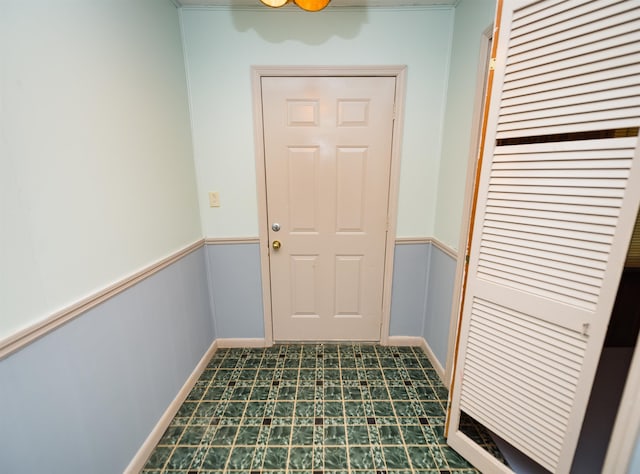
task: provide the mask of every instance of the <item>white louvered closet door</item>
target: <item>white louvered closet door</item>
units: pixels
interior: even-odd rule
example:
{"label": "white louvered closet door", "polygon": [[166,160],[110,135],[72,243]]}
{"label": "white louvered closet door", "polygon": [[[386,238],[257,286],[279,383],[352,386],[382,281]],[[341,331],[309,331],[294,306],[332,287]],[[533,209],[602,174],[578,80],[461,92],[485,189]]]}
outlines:
{"label": "white louvered closet door", "polygon": [[554,0],[530,1],[505,0],[502,6],[496,62],[482,164],[450,418],[449,444],[485,472],[510,471],[479,448],[458,429],[460,412],[467,413],[551,472],[569,473],[640,200],[640,157],[637,138],[640,124],[640,2],[604,0]]}

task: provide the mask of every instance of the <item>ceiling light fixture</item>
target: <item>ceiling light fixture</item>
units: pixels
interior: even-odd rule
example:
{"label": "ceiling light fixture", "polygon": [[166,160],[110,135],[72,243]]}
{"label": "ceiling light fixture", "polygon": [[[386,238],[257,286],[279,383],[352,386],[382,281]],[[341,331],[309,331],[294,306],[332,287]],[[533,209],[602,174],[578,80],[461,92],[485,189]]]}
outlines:
{"label": "ceiling light fixture", "polygon": [[261,0],[263,4],[273,8],[279,8],[289,3],[294,3],[300,8],[307,11],[311,12],[315,12],[319,11],[323,9],[329,4],[330,0]]}

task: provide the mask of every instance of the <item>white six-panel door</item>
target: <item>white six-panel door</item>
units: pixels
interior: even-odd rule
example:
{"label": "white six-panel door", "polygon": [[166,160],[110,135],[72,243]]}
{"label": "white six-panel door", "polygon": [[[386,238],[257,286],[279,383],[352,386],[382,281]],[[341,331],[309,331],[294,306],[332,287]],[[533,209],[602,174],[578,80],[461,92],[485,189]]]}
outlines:
{"label": "white six-panel door", "polygon": [[640,116],[640,4],[636,1],[611,1],[505,0],[502,6],[495,71],[479,189],[450,418],[449,444],[485,471],[509,471],[472,443],[458,428],[460,411],[466,412],[551,472],[568,473],[571,465],[613,304],[640,198],[640,155],[638,145]]}
{"label": "white six-panel door", "polygon": [[[269,228],[271,297],[274,340],[355,340],[378,341],[380,337],[391,154],[395,89],[395,77],[263,77],[261,85],[264,135],[268,222]],[[277,241],[281,246],[276,249],[272,244]]]}

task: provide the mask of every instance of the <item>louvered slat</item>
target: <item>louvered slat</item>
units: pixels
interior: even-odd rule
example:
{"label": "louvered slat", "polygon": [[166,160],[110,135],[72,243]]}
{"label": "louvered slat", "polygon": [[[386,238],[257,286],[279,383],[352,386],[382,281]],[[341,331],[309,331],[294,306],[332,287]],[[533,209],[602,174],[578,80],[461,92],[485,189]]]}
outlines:
{"label": "louvered slat", "polygon": [[[621,2],[613,0],[601,0],[587,3],[583,1],[574,3],[577,8],[568,8],[554,15],[550,9],[546,11],[547,17],[537,22],[521,27],[517,25],[517,19],[513,25],[509,53],[509,59],[525,51],[532,51],[550,44],[562,44],[566,41],[576,37],[583,37],[595,31],[606,29],[608,33],[600,33],[599,38],[610,36],[608,32],[618,25],[635,19],[634,12],[639,6],[633,2]],[[570,6],[572,2],[568,2],[564,5],[560,5],[560,8]],[[591,37],[587,37],[585,41],[590,41]]]}
{"label": "louvered slat", "polygon": [[511,73],[505,77],[505,90],[510,90],[521,87],[526,87],[534,83],[556,81],[565,78],[578,76],[582,74],[622,67],[628,65],[633,65],[637,60],[637,50],[631,47],[633,45],[622,45],[623,51],[615,55],[608,56],[601,51],[590,53],[587,57],[583,57],[584,61],[579,61],[576,57],[576,61],[562,61],[562,67],[559,67],[554,64],[543,64],[538,67],[523,70]]}
{"label": "louvered slat", "polygon": [[554,262],[560,262],[572,265],[576,271],[589,272],[594,274],[605,267],[607,254],[603,252],[591,252],[587,250],[582,251],[578,248],[574,247],[568,248],[563,252],[558,251],[563,247],[550,245],[543,241],[531,239],[509,239],[500,234],[488,234],[481,248],[484,254],[485,251],[492,254],[494,250],[501,250],[505,252],[510,253],[515,261],[519,261],[529,256],[535,255],[538,259],[540,267],[545,267],[554,268]]}
{"label": "louvered slat", "polygon": [[[485,228],[485,234],[488,236],[496,236],[495,238],[489,237],[485,241],[486,243],[499,241],[510,242],[529,242],[524,248],[530,248],[533,244],[538,249],[553,249],[557,246],[561,246],[568,249],[569,255],[579,253],[583,255],[582,251],[592,252],[591,258],[607,253],[609,246],[607,243],[603,243],[563,237],[557,237],[544,232],[524,232],[503,227],[495,228],[499,226],[494,226],[491,228]],[[519,258],[529,257],[534,261],[540,257],[527,251],[527,255],[521,252]],[[582,271],[587,272],[586,266]]]}
{"label": "louvered slat", "polygon": [[503,214],[487,212],[486,219],[496,221],[509,222],[519,224],[530,225],[568,230],[589,233],[613,235],[613,231],[610,226],[593,224],[588,222],[575,222],[563,221],[555,219],[541,219],[543,218],[532,219],[526,216],[519,216],[511,214]]}
{"label": "louvered slat", "polygon": [[[611,245],[602,239],[593,239],[593,235],[612,235],[618,218],[621,201],[614,189],[623,189],[626,185],[633,156],[632,139],[590,140],[580,145],[583,150],[575,151],[569,161],[563,150],[566,146],[554,144],[557,151],[549,144],[531,144],[524,148],[520,145],[500,147],[499,161],[491,168],[490,185],[538,187],[548,195],[563,196],[567,186],[581,189],[583,194],[592,195],[592,190],[598,189],[610,205],[604,208],[564,203],[557,199],[553,203],[548,199],[537,201],[536,194],[528,193],[528,198],[524,201],[519,193],[502,192],[500,201],[489,197],[486,204],[485,223],[506,222],[521,225],[521,231],[514,233],[488,230],[483,232],[478,265],[478,276],[508,286],[523,288],[528,285],[528,292],[554,298],[587,309],[593,308],[597,300],[602,279],[601,268],[592,264],[598,261],[605,262]],[[557,239],[530,239],[526,234],[531,230],[543,236],[547,228],[562,229],[573,232],[572,237],[559,235]],[[522,158],[529,154],[548,159],[528,162]],[[511,253],[511,256],[497,255],[492,250],[485,254],[485,249],[495,249]],[[578,246],[567,241],[576,237],[576,231],[582,237]],[[559,269],[555,261],[571,264],[574,268]],[[580,262],[567,262],[566,255],[580,258]],[[581,160],[581,153],[589,150],[589,160]],[[609,151],[615,149],[616,159],[609,161]],[[531,256],[523,266],[523,256]],[[577,277],[586,271],[587,278]],[[516,160],[514,166],[507,159]],[[548,166],[550,162],[561,167]],[[511,200],[514,195],[521,198]]]}
{"label": "louvered slat", "polygon": [[[471,311],[470,336],[474,341],[467,346],[461,403],[462,409],[509,441],[517,448],[530,455],[549,470],[554,470],[559,455],[558,442],[550,443],[550,439],[561,440],[570,412],[579,374],[579,366],[584,353],[585,343],[582,337],[571,331],[508,309],[477,297],[473,302]],[[567,382],[565,396],[561,401],[556,395],[556,382],[559,362],[571,359],[577,360],[578,368],[565,372],[563,378]],[[511,365],[509,377],[504,377],[497,368],[487,365],[486,350],[495,361],[518,359],[521,365]],[[527,409],[522,400],[521,394],[526,394],[528,399],[536,398],[541,401],[536,407],[535,416],[522,417],[522,412]],[[530,370],[549,374],[546,386],[540,387],[540,379],[533,380],[529,375]],[[553,337],[558,332],[573,342],[569,346]],[[522,320],[539,327],[541,332],[532,332],[530,327],[522,326]],[[555,424],[551,425],[546,421],[557,419]],[[501,330],[496,331],[496,322]],[[554,351],[550,352],[548,347],[553,347]],[[569,353],[567,347],[573,348]]]}
{"label": "louvered slat", "polygon": [[522,161],[530,157],[535,160],[557,160],[570,159],[577,160],[607,157],[628,159],[634,153],[637,140],[635,136],[625,138],[615,138],[592,140],[549,142],[545,143],[537,143],[533,149],[530,144],[522,145],[499,146],[495,148],[493,162],[508,161]]}
{"label": "louvered slat", "polygon": [[[537,2],[535,1],[519,9],[516,14],[512,18],[512,29],[521,27],[528,24],[535,23],[540,20],[547,17],[551,14],[557,14],[559,12],[553,9],[560,4],[568,4],[567,0],[548,0],[544,2]],[[577,4],[581,0],[570,0],[570,4]],[[566,9],[566,6],[562,8]]]}
{"label": "louvered slat", "polygon": [[[605,101],[595,99],[589,96],[581,98],[577,104],[570,103],[574,101],[566,100],[569,104],[557,106],[551,106],[552,104],[544,103],[545,108],[537,109],[530,107],[525,111],[517,113],[513,113],[504,109],[500,119],[501,129],[507,129],[507,127],[515,127],[515,123],[519,123],[523,125],[547,126],[551,122],[562,124],[567,123],[573,123],[577,118],[580,119],[598,120],[611,110],[619,109],[625,116],[637,116],[640,107],[629,107],[630,103],[627,96],[620,98],[612,99]],[[602,107],[607,107],[603,111]],[[592,112],[595,110],[599,112]]]}
{"label": "louvered slat", "polygon": [[[508,406],[513,407],[515,397],[523,397],[525,403],[519,404],[517,408],[519,411],[524,422],[537,421],[547,430],[547,435],[553,439],[554,444],[562,440],[562,423],[568,421],[567,416],[563,417],[554,412],[552,417],[544,411],[544,403],[548,403],[548,399],[543,403],[539,397],[526,393],[521,392],[515,381],[507,385],[503,385],[503,392],[492,401]],[[495,379],[489,375],[482,379],[475,379],[476,375],[473,371],[469,376],[471,381],[476,385],[484,389],[488,389],[488,384],[494,383]],[[477,369],[485,368],[487,361],[470,361],[470,365]],[[481,368],[474,365],[479,363],[483,364]]]}
{"label": "louvered slat", "polygon": [[517,200],[499,199],[495,199],[490,197],[487,202],[487,205],[492,208],[497,207],[501,207],[507,209],[514,209],[533,210],[551,212],[561,212],[565,214],[582,214],[600,216],[617,217],[619,214],[619,208],[613,207],[594,206],[570,204],[563,204],[554,202],[550,202],[522,199]]}
{"label": "louvered slat", "polygon": [[477,315],[482,317],[483,329],[500,339],[504,335],[510,335],[508,346],[517,351],[521,344],[525,344],[529,341],[537,341],[531,353],[538,362],[544,363],[549,359],[555,359],[554,370],[567,375],[572,376],[580,372],[582,357],[581,347],[577,345],[567,345],[565,339],[561,344],[557,343],[562,339],[555,337],[555,333],[546,331],[542,327],[537,331],[529,325],[522,324],[524,320],[516,322],[500,317],[495,314],[495,307],[476,305]]}
{"label": "louvered slat", "polygon": [[509,90],[502,90],[502,97],[504,100],[520,96],[540,98],[541,103],[543,94],[553,95],[561,94],[570,95],[576,91],[598,91],[601,82],[612,79],[622,81],[625,86],[630,86],[629,77],[637,76],[640,72],[640,64],[636,63],[621,66],[612,70],[591,70],[586,72],[581,76],[576,79],[575,77],[566,77],[547,82],[535,82],[525,86],[515,87]]}
{"label": "louvered slat", "polygon": [[526,177],[512,178],[492,177],[489,185],[503,185],[507,186],[511,185],[516,186],[520,185],[539,186],[548,186],[558,188],[559,192],[564,187],[575,187],[583,189],[583,194],[585,188],[612,188],[625,189],[626,179],[592,179],[588,180],[571,178],[564,178],[558,176],[549,178],[533,178]]}
{"label": "louvered slat", "polygon": [[[569,169],[577,170],[584,169],[591,170],[595,168],[603,170],[614,170],[625,169],[626,173],[617,177],[626,177],[628,174],[628,160],[611,158],[602,159],[602,152],[599,157],[594,156],[592,159],[582,159],[577,156],[572,157],[568,156],[563,160],[555,160],[551,157],[542,155],[537,155],[543,159],[534,160],[529,157],[521,157],[515,156],[513,160],[507,162],[495,161],[492,168],[498,172],[501,170],[571,170]],[[523,161],[516,161],[521,158]]]}
{"label": "louvered slat", "polygon": [[[565,39],[564,41],[537,48],[533,51],[527,51],[521,54],[511,54],[506,69],[507,74],[540,66],[547,62],[557,63],[563,60],[574,58],[578,56],[617,47],[637,41],[640,32],[636,30],[630,30],[627,24],[623,23],[608,29],[606,39],[598,32],[592,32],[578,38]],[[633,16],[638,14],[634,11]]]}
{"label": "louvered slat", "polygon": [[545,195],[541,194],[521,193],[511,193],[489,192],[488,199],[502,200],[509,199],[514,202],[522,201],[544,203],[554,203],[571,205],[590,206],[596,206],[602,208],[616,208],[620,206],[620,198],[607,198],[587,196],[574,196],[549,194]]}
{"label": "louvered slat", "polygon": [[537,74],[518,78],[505,78],[504,90],[507,91],[515,89],[528,87],[534,84],[547,83],[554,81],[560,81],[569,78],[571,79],[571,84],[582,83],[580,76],[589,77],[588,74],[618,68],[624,70],[623,68],[637,64],[637,60],[638,54],[636,53],[589,62],[585,61],[571,67],[565,67],[561,69],[556,69],[549,65],[544,69],[540,70]]}
{"label": "louvered slat", "polygon": [[[482,273],[492,275],[497,278],[503,278],[507,277],[512,281],[516,283],[530,283],[535,282],[540,289],[563,294],[595,303],[599,292],[599,286],[580,283],[577,279],[569,278],[561,278],[552,275],[558,272],[549,272],[547,267],[542,267],[538,266],[531,270],[531,265],[521,265],[517,267],[512,265],[502,264],[495,259],[481,261],[483,265]],[[535,269],[544,269],[548,271],[542,273],[536,272]],[[512,259],[506,263],[514,263]]]}
{"label": "louvered slat", "polygon": [[[520,261],[526,264],[533,264],[555,270],[570,272],[592,278],[602,278],[604,274],[603,270],[596,270],[582,266],[569,264],[555,260],[543,259],[543,258],[520,254],[518,257]],[[483,250],[485,254],[493,256],[497,259],[504,258],[508,259],[513,257],[513,253],[490,247],[484,247]]]}
{"label": "louvered slat", "polygon": [[585,216],[584,213],[570,212],[563,212],[561,208],[565,207],[561,205],[553,206],[548,206],[549,210],[542,211],[535,209],[531,206],[523,208],[519,208],[516,206],[506,207],[502,207],[487,205],[487,213],[494,215],[499,214],[499,215],[523,217],[532,219],[553,220],[559,220],[565,223],[575,222],[576,223],[583,223],[586,219],[591,224],[606,226],[615,225],[616,220],[615,217],[593,215]]}
{"label": "louvered slat", "polygon": [[[637,124],[640,113],[640,107],[620,108],[616,110],[611,109],[572,115],[563,115],[555,117],[547,117],[543,115],[532,119],[515,122],[501,122],[498,127],[498,138],[508,138],[560,133],[582,132],[597,129],[612,129],[632,127]],[[612,111],[616,112],[616,119],[610,118]],[[640,54],[637,59],[640,61]]]}
{"label": "louvered slat", "polygon": [[[548,20],[558,18],[567,19],[567,12],[574,12],[579,8],[585,4],[584,0],[552,0],[554,1],[535,2],[530,5],[520,9],[513,15],[511,26],[510,38],[518,37],[519,32],[526,33],[532,30],[538,29],[547,24]],[[592,8],[602,7],[604,2],[600,1],[598,5],[593,5]],[[617,0],[610,0],[606,3],[613,3]]]}
{"label": "louvered slat", "polygon": [[597,246],[591,247],[588,243],[600,243],[609,244],[613,241],[611,235],[587,233],[576,231],[572,231],[565,229],[552,228],[533,225],[524,225],[513,223],[506,221],[500,221],[484,220],[484,232],[489,233],[495,233],[501,235],[510,235],[509,232],[520,232],[528,234],[529,238],[534,241],[539,240],[539,236],[548,236],[551,238],[540,240],[546,242],[553,243],[553,237],[559,237],[575,240],[575,244],[566,247],[592,248],[598,251],[603,251],[603,249]]}
{"label": "louvered slat", "polygon": [[[552,55],[558,62],[548,57],[532,59],[519,63],[507,68],[507,78],[510,82],[547,74],[556,73],[563,75],[562,71],[584,65],[584,58],[588,58],[589,63],[598,63],[611,58],[617,58],[632,55],[636,52],[633,42],[638,33],[634,33],[620,37],[610,39],[611,47],[605,49],[600,45],[582,45],[583,38],[577,38],[565,45],[559,45],[553,43],[554,48],[568,48]],[[584,51],[581,55],[577,53],[580,50]],[[636,16],[640,17],[640,9]]]}
{"label": "louvered slat", "polygon": [[[565,404],[571,402],[573,391],[571,381],[567,381],[561,376],[540,370],[536,368],[531,368],[528,362],[515,357],[506,357],[498,362],[492,352],[486,349],[485,344],[474,336],[470,336],[469,341],[469,345],[475,345],[474,351],[476,355],[476,359],[485,366],[489,370],[493,370],[498,373],[503,370],[506,377],[510,377],[513,380],[517,380],[524,370],[531,369],[530,374],[530,382],[532,387],[538,391],[542,391],[552,383],[556,384],[556,390],[553,392],[549,392],[550,400],[550,411],[553,412],[553,416],[566,416],[561,407]],[[560,406],[560,410],[555,408]]]}
{"label": "louvered slat", "polygon": [[[563,270],[554,265],[545,264],[541,266],[540,261],[529,262],[524,258],[521,259],[518,267],[513,267],[513,258],[497,255],[493,252],[486,252],[492,257],[483,261],[483,265],[498,270],[502,270],[520,275],[530,276],[537,275],[538,279],[561,286],[578,289],[585,291],[591,291],[597,295],[600,281],[599,278],[586,275],[570,270]],[[548,274],[555,275],[549,278]],[[542,268],[544,272],[538,272]]]}
{"label": "louvered slat", "polygon": [[[628,98],[637,96],[640,85],[640,76],[633,73],[640,62],[640,52],[637,47],[637,41],[640,36],[640,6],[633,2],[613,2],[602,0],[586,4],[582,2],[558,4],[529,16],[526,23],[518,24],[518,20],[514,20],[503,87],[504,99],[527,96],[516,108],[510,103],[502,104],[498,120],[497,139],[538,135],[631,127],[638,123],[640,105]],[[599,73],[603,80],[613,77],[624,77],[620,88],[613,92],[591,86]],[[585,86],[580,94],[573,95],[561,90],[565,87],[574,87]],[[551,90],[558,91],[557,95],[546,100],[536,94]],[[626,34],[614,34],[618,30]]]}
{"label": "louvered slat", "polygon": [[[508,286],[513,289],[525,292],[530,291],[541,297],[552,299],[565,304],[590,311],[594,311],[597,301],[597,295],[585,291],[581,291],[551,283],[546,279],[539,279],[537,274],[532,273],[522,276],[510,272],[505,269],[500,270],[496,270],[485,265],[477,274],[479,278],[498,285]],[[535,291],[531,291],[533,287]]]}
{"label": "louvered slat", "polygon": [[501,411],[499,406],[492,405],[486,406],[478,401],[479,395],[472,390],[462,388],[462,395],[467,397],[470,401],[464,407],[464,411],[474,418],[479,419],[488,408],[494,412],[493,418],[483,424],[488,428],[495,433],[500,433],[501,437],[509,440],[512,446],[519,447],[522,452],[532,458],[537,460],[539,464],[551,471],[552,471],[552,466],[556,465],[559,456],[557,446],[551,446],[544,437],[535,438],[536,434],[525,430],[524,426],[510,424],[509,415]]}
{"label": "louvered slat", "polygon": [[[607,77],[606,72],[598,72],[591,76],[595,82],[586,81],[585,83],[567,84],[567,82],[559,87],[553,87],[553,84],[535,84],[528,88],[525,88],[503,93],[501,105],[507,110],[511,107],[520,105],[533,104],[547,101],[552,104],[554,100],[564,100],[568,97],[591,95],[598,97],[602,94],[614,94],[614,98],[618,96],[616,91],[620,89],[625,89],[636,87],[629,84],[628,77]],[[599,78],[593,78],[596,75],[603,76]],[[640,66],[635,68],[640,70]]]}
{"label": "louvered slat", "polygon": [[[578,187],[563,186],[563,187],[552,190],[554,195],[577,196],[582,196],[612,198],[621,198],[624,194],[624,189],[602,188],[604,189],[590,188],[587,194],[584,188]],[[490,184],[489,187],[490,192],[515,193],[521,194],[528,193],[536,193],[544,195],[549,193],[550,189],[540,186],[524,185]]]}

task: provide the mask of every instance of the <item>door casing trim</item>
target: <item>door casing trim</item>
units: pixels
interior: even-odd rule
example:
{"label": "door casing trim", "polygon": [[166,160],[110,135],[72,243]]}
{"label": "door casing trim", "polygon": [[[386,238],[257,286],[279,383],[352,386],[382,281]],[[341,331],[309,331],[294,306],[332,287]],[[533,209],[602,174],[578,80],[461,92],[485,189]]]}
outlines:
{"label": "door casing trim", "polygon": [[466,271],[466,257],[470,243],[471,231],[471,219],[472,209],[475,205],[474,201],[476,177],[479,172],[477,168],[482,127],[484,120],[484,110],[483,105],[488,99],[489,92],[488,88],[489,58],[491,54],[491,43],[494,33],[493,23],[485,29],[480,38],[480,48],[476,81],[476,88],[472,118],[470,146],[467,163],[463,212],[461,223],[453,295],[451,309],[447,357],[445,365],[445,384],[450,390],[453,378],[453,370],[457,338],[460,323],[463,285]]}
{"label": "door casing trim", "polygon": [[396,233],[399,187],[401,147],[404,116],[407,65],[390,65],[388,66],[251,66],[253,112],[254,116],[254,130],[260,250],[265,340],[267,346],[274,344],[273,336],[268,231],[266,182],[261,81],[263,77],[396,77],[396,87],[395,118],[393,125],[393,130],[387,218],[387,233],[385,251],[385,263],[382,305],[382,317],[379,343],[386,344],[389,338],[389,333],[394,250]]}

